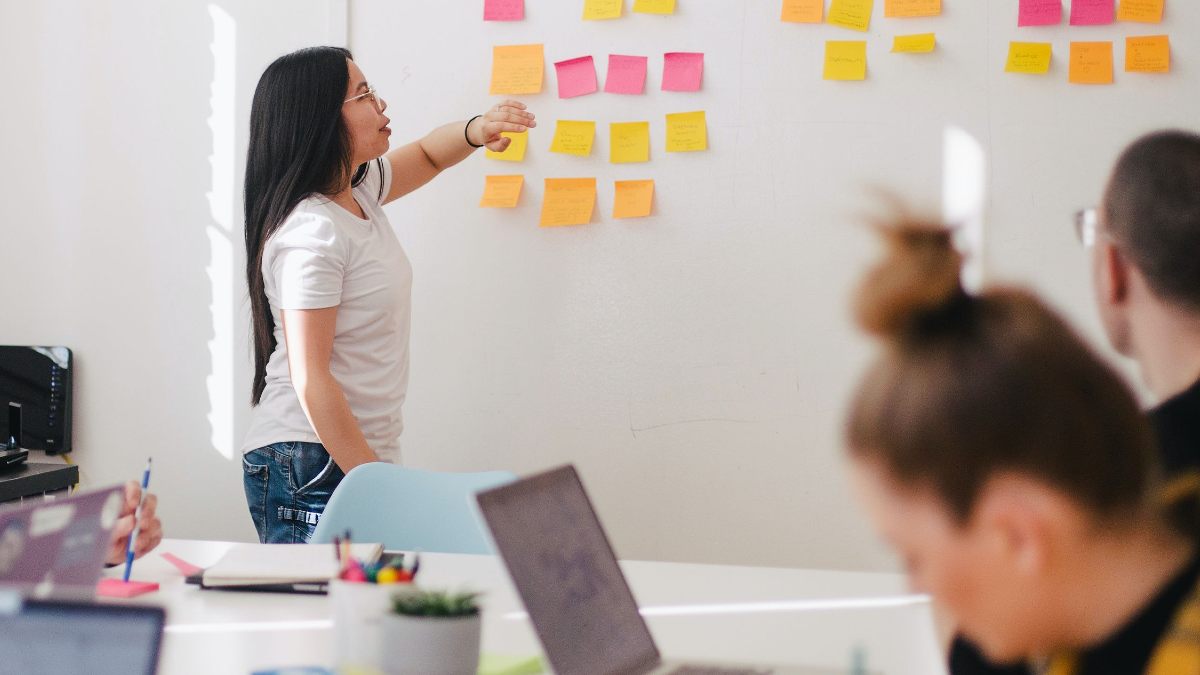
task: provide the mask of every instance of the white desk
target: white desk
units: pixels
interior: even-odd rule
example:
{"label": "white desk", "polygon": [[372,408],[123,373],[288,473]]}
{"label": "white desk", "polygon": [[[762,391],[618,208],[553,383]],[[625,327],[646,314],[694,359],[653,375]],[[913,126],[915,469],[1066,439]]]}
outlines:
{"label": "white desk", "polygon": [[[927,601],[907,594],[901,575],[629,561],[621,563],[660,649],[667,657],[845,667],[856,644],[868,650],[868,667],[892,675],[937,675],[945,672]],[[213,563],[230,544],[168,539],[145,559],[135,563],[133,578],[160,582],[161,591],[130,601],[163,605],[169,612],[160,672],[164,675],[246,673],[258,668],[329,664],[333,657],[329,602],[324,596],[208,591],[185,585],[181,575],[157,554],[167,551],[201,567]],[[504,654],[540,654],[540,648],[528,620],[519,616],[522,607],[499,560],[490,556],[422,554],[421,584],[431,587],[461,587],[484,591],[483,650]]]}

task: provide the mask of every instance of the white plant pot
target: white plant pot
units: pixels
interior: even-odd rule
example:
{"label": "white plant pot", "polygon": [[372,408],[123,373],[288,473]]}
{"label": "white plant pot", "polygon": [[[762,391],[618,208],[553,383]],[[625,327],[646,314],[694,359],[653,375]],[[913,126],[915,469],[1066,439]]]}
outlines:
{"label": "white plant pot", "polygon": [[480,657],[481,615],[449,618],[433,617],[413,617],[389,613],[383,618],[380,635],[381,669],[389,675],[476,675]]}

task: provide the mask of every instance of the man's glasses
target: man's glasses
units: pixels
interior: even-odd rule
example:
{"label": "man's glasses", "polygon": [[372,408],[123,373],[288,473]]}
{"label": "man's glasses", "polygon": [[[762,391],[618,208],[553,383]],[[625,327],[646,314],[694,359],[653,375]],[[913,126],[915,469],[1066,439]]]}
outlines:
{"label": "man's glasses", "polygon": [[1095,243],[1098,223],[1097,216],[1097,212],[1095,208],[1087,208],[1076,212],[1074,216],[1074,229],[1078,240],[1084,247],[1092,247]]}

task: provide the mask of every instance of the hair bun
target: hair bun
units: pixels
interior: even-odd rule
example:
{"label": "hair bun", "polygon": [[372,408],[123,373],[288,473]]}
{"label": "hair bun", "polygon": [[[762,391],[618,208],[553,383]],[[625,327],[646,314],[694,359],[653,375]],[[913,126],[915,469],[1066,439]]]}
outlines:
{"label": "hair bun", "polygon": [[953,246],[951,230],[943,226],[914,220],[878,227],[887,249],[884,258],[870,270],[862,281],[856,297],[855,310],[857,323],[868,333],[888,339],[897,339],[909,333],[926,319],[949,308],[965,296],[960,280],[962,257]]}

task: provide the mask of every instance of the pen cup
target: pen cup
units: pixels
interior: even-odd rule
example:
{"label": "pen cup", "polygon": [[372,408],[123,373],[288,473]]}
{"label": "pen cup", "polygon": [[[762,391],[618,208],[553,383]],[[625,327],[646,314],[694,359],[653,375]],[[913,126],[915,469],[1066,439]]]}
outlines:
{"label": "pen cup", "polygon": [[380,636],[383,617],[389,612],[391,597],[398,587],[394,585],[381,585],[362,582],[350,582],[332,578],[329,585],[329,596],[333,612],[335,647],[335,664],[339,667],[358,667],[379,668],[381,664],[381,653]]}

